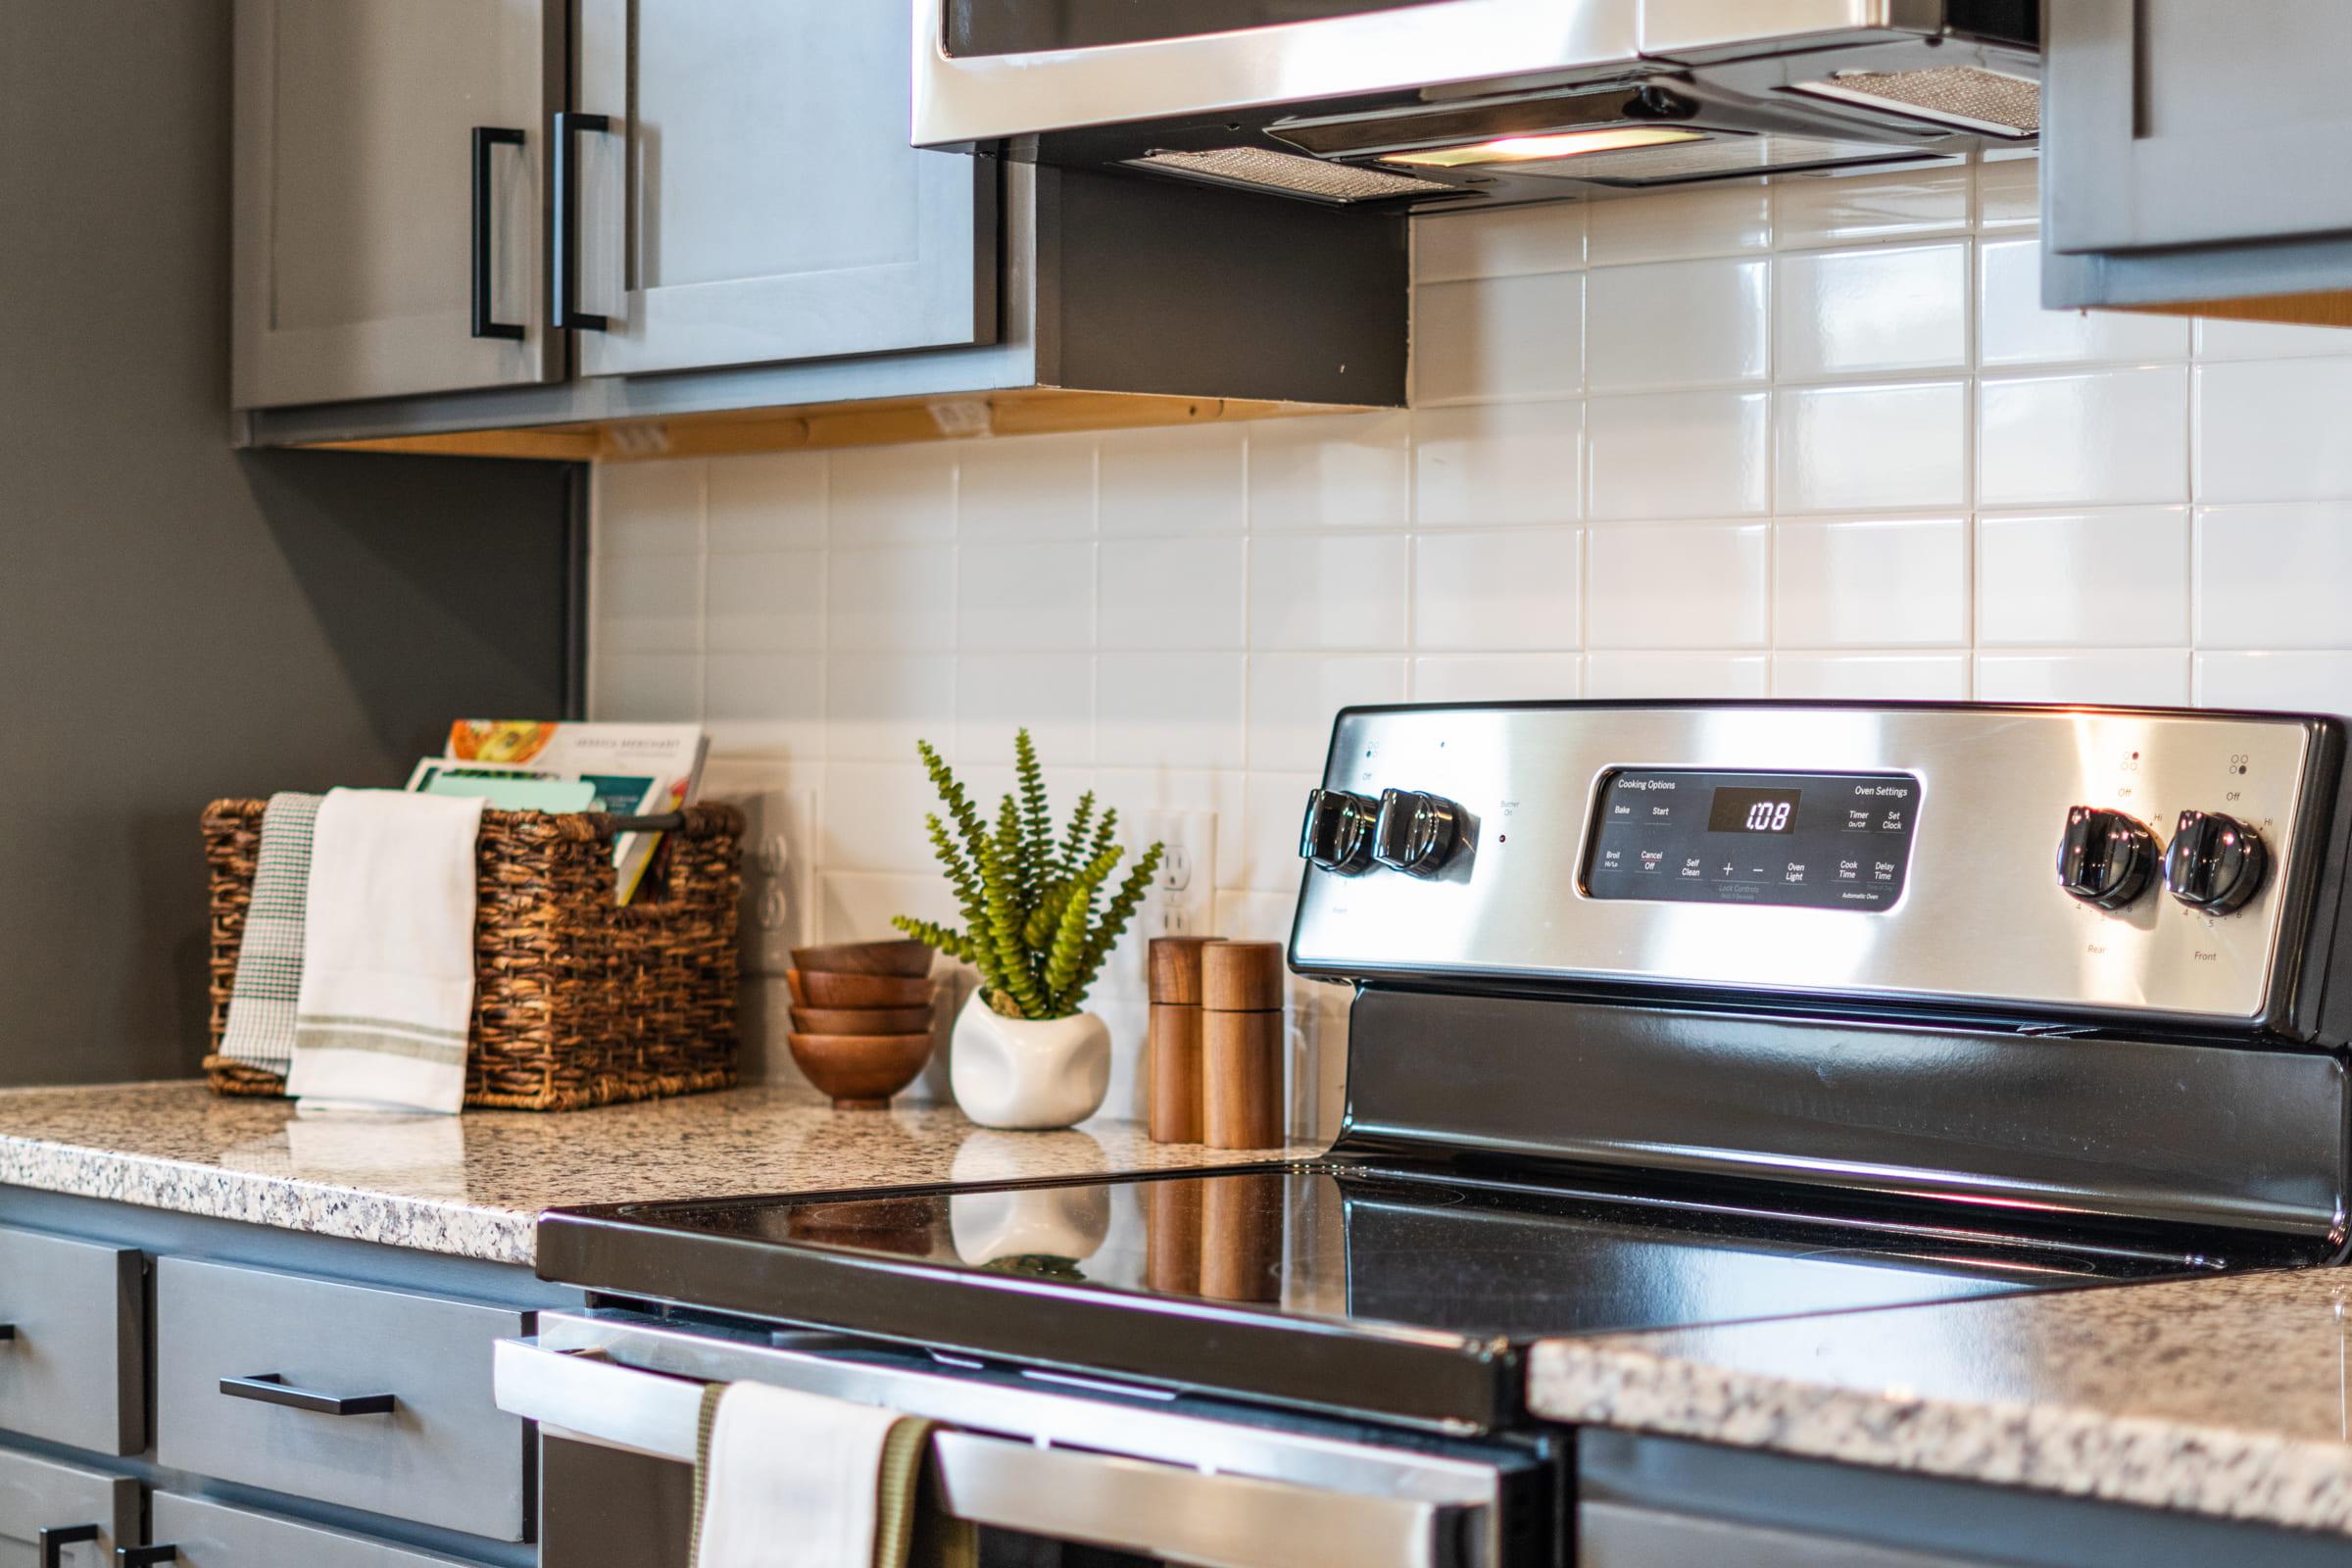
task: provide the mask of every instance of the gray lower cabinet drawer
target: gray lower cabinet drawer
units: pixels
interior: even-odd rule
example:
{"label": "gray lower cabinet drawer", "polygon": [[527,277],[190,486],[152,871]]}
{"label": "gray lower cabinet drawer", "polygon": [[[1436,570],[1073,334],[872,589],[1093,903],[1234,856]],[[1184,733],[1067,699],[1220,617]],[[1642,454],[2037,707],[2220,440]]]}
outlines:
{"label": "gray lower cabinet drawer", "polygon": [[96,1538],[59,1544],[54,1559],[59,1568],[96,1568],[113,1560],[116,1547],[139,1544],[139,1488],[135,1481],[80,1467],[0,1450],[0,1568],[43,1568],[39,1544],[43,1531],[71,1534],[79,1528],[96,1527]]}
{"label": "gray lower cabinet drawer", "polygon": [[1699,1517],[1616,1503],[1586,1501],[1577,1507],[1576,1568],[1996,1568],[1990,1562],[1900,1548],[1734,1521]]}
{"label": "gray lower cabinet drawer", "polygon": [[[527,1506],[525,1423],[495,1408],[492,1372],[494,1341],[529,1332],[526,1313],[247,1268],[166,1257],[157,1266],[157,1460],[172,1468],[504,1541],[524,1540]],[[351,1414],[318,1407],[336,1399],[361,1403]],[[389,1410],[371,1407],[388,1395]]]}
{"label": "gray lower cabinet drawer", "polygon": [[176,1546],[175,1563],[184,1568],[452,1568],[458,1560],[203,1499],[159,1492],[153,1499],[153,1541]]}
{"label": "gray lower cabinet drawer", "polygon": [[0,1226],[0,1428],[110,1455],[135,1453],[145,1446],[141,1258],[139,1251]]}

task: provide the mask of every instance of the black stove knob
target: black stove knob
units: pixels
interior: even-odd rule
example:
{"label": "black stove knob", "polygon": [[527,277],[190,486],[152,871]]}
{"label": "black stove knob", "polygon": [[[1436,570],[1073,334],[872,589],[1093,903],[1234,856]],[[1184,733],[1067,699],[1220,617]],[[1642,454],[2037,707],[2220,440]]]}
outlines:
{"label": "black stove knob", "polygon": [[1372,861],[1374,836],[1379,812],[1378,803],[1366,797],[1343,791],[1317,789],[1310,792],[1302,825],[1299,855],[1320,867],[1348,876],[1367,869]]}
{"label": "black stove knob", "polygon": [[2120,908],[2139,897],[2148,887],[2156,867],[2157,850],[2154,838],[2142,824],[2118,810],[2079,806],[2070,810],[2057,861],[2060,886],[2070,895],[2104,909]]}
{"label": "black stove knob", "polygon": [[2167,889],[2182,904],[2208,912],[2228,913],[2243,906],[2260,887],[2267,869],[2268,852],[2253,827],[2225,814],[2182,810],[2163,863]]}
{"label": "black stove knob", "polygon": [[1460,810],[1454,804],[1443,798],[1421,792],[1392,789],[1382,792],[1372,856],[1385,866],[1418,876],[1435,877],[1443,871],[1456,845]]}

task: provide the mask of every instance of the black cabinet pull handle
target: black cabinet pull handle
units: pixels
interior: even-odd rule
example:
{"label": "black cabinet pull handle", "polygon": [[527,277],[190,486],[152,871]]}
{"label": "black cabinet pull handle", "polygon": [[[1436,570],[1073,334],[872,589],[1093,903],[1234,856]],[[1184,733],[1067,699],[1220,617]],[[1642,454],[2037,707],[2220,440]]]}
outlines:
{"label": "black cabinet pull handle", "polygon": [[17,1340],[17,1326],[12,1323],[0,1322],[0,1343],[11,1342]]}
{"label": "black cabinet pull handle", "polygon": [[265,1374],[248,1377],[223,1377],[218,1386],[221,1395],[313,1413],[342,1416],[391,1413],[396,1407],[396,1397],[390,1394],[340,1396],[288,1385],[279,1374]]}
{"label": "black cabinet pull handle", "polygon": [[96,1524],[41,1528],[35,1535],[39,1568],[62,1568],[64,1549],[68,1544],[98,1542],[102,1528]]}
{"label": "black cabinet pull handle", "polygon": [[175,1544],[161,1544],[151,1545],[118,1547],[116,1554],[117,1568],[150,1568],[154,1565],[175,1562],[179,1559]]}
{"label": "black cabinet pull handle", "polygon": [[499,145],[523,146],[526,137],[521,129],[476,125],[471,131],[471,225],[470,229],[471,304],[471,335],[476,338],[522,340],[525,336],[524,325],[496,321],[493,317],[492,186],[491,166],[492,148]]}
{"label": "black cabinet pull handle", "polygon": [[552,145],[556,213],[553,227],[553,318],[556,327],[603,331],[609,328],[608,317],[579,310],[579,207],[574,140],[581,131],[608,133],[613,128],[610,116],[560,110],[554,117]]}

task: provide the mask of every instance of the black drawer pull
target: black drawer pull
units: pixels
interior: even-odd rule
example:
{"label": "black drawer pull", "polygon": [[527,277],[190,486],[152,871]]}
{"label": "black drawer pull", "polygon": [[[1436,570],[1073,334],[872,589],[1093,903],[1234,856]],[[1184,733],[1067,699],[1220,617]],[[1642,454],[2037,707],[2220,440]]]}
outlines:
{"label": "black drawer pull", "polygon": [[177,1546],[172,1543],[151,1545],[118,1547],[116,1554],[117,1568],[149,1568],[153,1565],[176,1562],[178,1558]]}
{"label": "black drawer pull", "polygon": [[522,146],[526,139],[520,129],[474,125],[471,134],[470,301],[472,337],[520,340],[526,336],[523,324],[499,322],[494,318],[492,230],[494,225],[491,160],[495,145]]}
{"label": "black drawer pull", "polygon": [[96,1524],[74,1525],[38,1529],[36,1540],[39,1568],[62,1568],[63,1550],[68,1544],[98,1542],[102,1528]]}
{"label": "black drawer pull", "polygon": [[578,172],[574,137],[581,131],[613,134],[613,122],[607,115],[563,110],[554,115],[551,139],[555,214],[552,228],[552,259],[553,325],[562,329],[609,331],[608,317],[580,310],[580,240]]}
{"label": "black drawer pull", "polygon": [[288,1385],[279,1374],[264,1374],[247,1377],[223,1377],[219,1386],[220,1395],[315,1413],[341,1416],[391,1413],[396,1407],[396,1397],[390,1394],[340,1396]]}
{"label": "black drawer pull", "polygon": [[17,1326],[12,1323],[0,1323],[0,1342],[14,1342],[17,1338]]}

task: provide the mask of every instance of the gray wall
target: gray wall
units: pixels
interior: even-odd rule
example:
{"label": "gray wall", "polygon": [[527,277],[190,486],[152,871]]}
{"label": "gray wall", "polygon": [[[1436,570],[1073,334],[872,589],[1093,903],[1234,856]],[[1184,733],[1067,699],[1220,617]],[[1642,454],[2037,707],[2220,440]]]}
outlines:
{"label": "gray wall", "polygon": [[576,473],[567,466],[341,454],[232,452],[227,412],[228,0],[0,0],[0,1083],[92,1081],[193,1073],[203,1050],[205,886],[196,816],[211,798],[346,783],[397,783],[451,715],[552,715],[566,700],[566,544]]}

